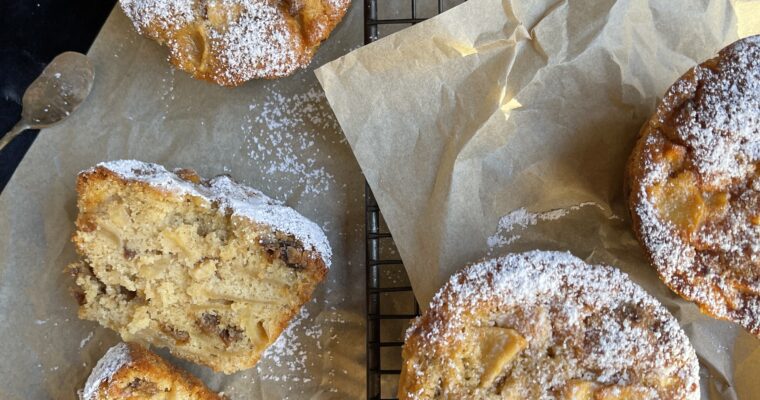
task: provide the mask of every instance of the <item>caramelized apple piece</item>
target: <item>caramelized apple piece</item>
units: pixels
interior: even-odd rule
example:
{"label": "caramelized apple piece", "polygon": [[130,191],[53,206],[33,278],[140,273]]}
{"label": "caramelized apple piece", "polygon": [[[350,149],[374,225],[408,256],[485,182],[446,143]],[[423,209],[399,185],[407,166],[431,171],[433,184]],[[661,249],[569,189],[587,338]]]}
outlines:
{"label": "caramelized apple piece", "polygon": [[182,62],[181,68],[188,71],[203,71],[208,57],[209,49],[207,45],[207,37],[203,25],[199,24],[193,24],[185,27],[177,32],[175,40],[179,52],[185,56],[179,60]]}
{"label": "caramelized apple piece", "polygon": [[594,400],[594,393],[598,386],[596,383],[578,379],[574,379],[567,382],[562,394],[562,400]]}
{"label": "caramelized apple piece", "polygon": [[594,396],[594,400],[636,400],[649,398],[643,390],[629,386],[620,386],[614,385],[610,386],[604,387],[596,391]]}
{"label": "caramelized apple piece", "polygon": [[760,214],[756,214],[758,215],[751,216],[750,219],[751,224],[756,225],[760,225]]}
{"label": "caramelized apple piece", "polygon": [[683,146],[671,143],[665,145],[663,152],[663,158],[667,161],[671,168],[671,170],[677,170],[682,166],[685,159],[686,153],[686,148]]}
{"label": "caramelized apple piece", "polygon": [[178,256],[182,256],[186,257],[190,259],[195,259],[199,258],[198,251],[192,248],[180,230],[175,230],[167,229],[161,232],[161,234],[167,241],[168,244],[176,249]]}
{"label": "caramelized apple piece", "polygon": [[498,392],[503,400],[520,400],[524,399],[525,383],[524,381],[515,379],[515,377],[511,376],[505,380]]}
{"label": "caramelized apple piece", "polygon": [[728,209],[729,199],[730,197],[728,193],[724,192],[715,192],[713,193],[709,193],[704,196],[707,209],[708,212],[711,217],[723,216]]}
{"label": "caramelized apple piece", "polygon": [[226,29],[230,22],[236,22],[240,16],[242,10],[240,4],[232,4],[227,2],[217,1],[207,2],[206,9],[206,15],[207,19],[212,26],[217,29],[222,30]]}
{"label": "caramelized apple piece", "polygon": [[503,370],[506,365],[515,358],[520,351],[527,347],[527,342],[519,333],[512,329],[496,327],[479,327],[481,357],[485,368],[478,386],[482,388],[491,385],[495,379]]}
{"label": "caramelized apple piece", "polygon": [[706,208],[704,199],[698,188],[696,177],[692,171],[684,171],[662,184],[655,185],[652,189],[651,193],[654,199],[655,204],[662,218],[672,223],[680,230],[689,235],[698,229],[704,220]]}
{"label": "caramelized apple piece", "polygon": [[266,346],[269,340],[269,335],[265,328],[264,329],[263,322],[260,320],[256,321],[254,318],[249,316],[244,322],[244,330],[247,336],[250,338],[254,345],[263,350]]}
{"label": "caramelized apple piece", "polygon": [[124,206],[118,205],[113,205],[108,211],[108,216],[115,226],[121,227],[126,225],[130,223],[131,219],[129,214]]}

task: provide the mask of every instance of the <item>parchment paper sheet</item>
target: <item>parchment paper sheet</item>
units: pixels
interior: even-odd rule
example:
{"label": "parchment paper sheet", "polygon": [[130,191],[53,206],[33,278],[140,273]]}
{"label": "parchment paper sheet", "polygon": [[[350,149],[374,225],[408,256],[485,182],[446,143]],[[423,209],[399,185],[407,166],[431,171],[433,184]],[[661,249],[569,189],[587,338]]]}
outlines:
{"label": "parchment paper sheet", "polygon": [[590,262],[612,264],[622,269],[664,303],[679,320],[700,355],[703,399],[760,399],[760,342],[734,325],[700,315],[696,307],[675,297],[657,278],[633,236],[622,196],[623,167],[639,130],[666,89],[689,68],[707,58],[738,37],[760,32],[759,1],[582,0],[560,1],[499,0],[471,0],[453,10],[353,52],[317,70],[317,76],[374,193],[404,261],[418,299],[424,307],[443,282],[464,264],[506,252],[533,249],[567,250]]}
{"label": "parchment paper sheet", "polygon": [[[365,396],[364,350],[363,181],[360,171],[311,70],[277,81],[254,81],[233,90],[194,80],[180,72],[172,72],[166,60],[166,50],[149,40],[138,36],[120,9],[115,9],[89,53],[97,72],[94,90],[85,104],[62,125],[42,132],[0,197],[0,398],[7,400],[34,399],[73,399],[96,361],[118,340],[117,335],[93,322],[77,320],[76,303],[68,291],[74,281],[62,269],[76,258],[70,240],[76,214],[74,186],[77,172],[103,160],[133,158],[176,167],[191,167],[208,177],[224,172],[281,200],[324,227],[334,250],[333,267],[295,328],[255,368],[229,377],[168,357],[198,375],[215,390],[223,390],[234,399],[345,399]],[[362,44],[361,5],[356,5],[321,49],[312,65],[320,65]]]}

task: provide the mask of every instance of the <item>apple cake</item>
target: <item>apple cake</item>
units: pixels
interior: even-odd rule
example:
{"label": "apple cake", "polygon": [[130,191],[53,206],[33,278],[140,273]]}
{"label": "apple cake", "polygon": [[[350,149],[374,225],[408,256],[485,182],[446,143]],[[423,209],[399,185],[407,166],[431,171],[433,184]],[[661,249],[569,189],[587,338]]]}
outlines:
{"label": "apple cake", "polygon": [[321,42],[325,40],[343,17],[350,4],[350,0],[120,0],[121,7],[132,22],[138,32],[168,47],[170,63],[197,78],[226,86],[237,86],[248,80],[256,78],[277,78],[289,75],[298,69],[308,65]]}
{"label": "apple cake", "polygon": [[434,297],[428,310],[410,324],[402,354],[403,362],[399,386],[399,399],[561,399],[576,400],[631,399],[696,400],[700,397],[698,360],[689,340],[676,321],[660,303],[614,267],[587,264],[568,253],[534,251],[520,254],[513,254],[468,266],[452,276]]}
{"label": "apple cake", "polygon": [[760,338],[760,35],[737,41],[720,51],[717,57],[708,60],[688,71],[670,87],[651,118],[643,127],[629,161],[626,181],[627,199],[636,235],[665,284],[684,298],[697,304],[704,313],[739,324]]}
{"label": "apple cake", "polygon": [[188,373],[173,366],[155,354],[138,344],[132,343],[119,343],[108,350],[104,356],[100,359],[92,371],[79,395],[80,400],[122,400],[133,399],[156,400],[182,399],[193,400],[222,400],[223,398],[210,390],[198,379]]}
{"label": "apple cake", "polygon": [[79,174],[77,184],[79,212],[73,241],[82,259],[68,266],[76,281],[80,318],[92,320],[119,332],[123,340],[141,342],[167,348],[175,355],[225,373],[231,373],[252,367],[266,347],[274,341],[303,304],[309,300],[316,285],[323,280],[330,262],[331,250],[325,235],[318,226],[295,211],[255,190],[236,183],[226,176],[205,180],[189,169],[170,171],[159,165],[130,160],[103,163]]}

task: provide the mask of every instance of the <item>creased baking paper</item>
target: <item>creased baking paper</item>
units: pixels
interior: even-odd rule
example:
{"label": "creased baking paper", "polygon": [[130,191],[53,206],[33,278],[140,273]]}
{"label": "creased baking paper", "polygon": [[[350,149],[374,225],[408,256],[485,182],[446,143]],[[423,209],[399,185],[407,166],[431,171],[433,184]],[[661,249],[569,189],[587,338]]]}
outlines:
{"label": "creased baking paper", "polygon": [[622,195],[623,167],[639,130],[666,89],[684,72],[740,37],[760,33],[757,1],[574,0],[570,1],[472,0],[442,15],[364,47],[317,70],[317,76],[374,193],[404,261],[418,300],[424,307],[443,282],[464,264],[506,252],[533,249],[567,250],[591,262],[616,265],[663,302],[679,320],[700,355],[703,399],[760,399],[760,342],[733,324],[701,316],[696,307],[678,298],[660,283],[633,236]]}
{"label": "creased baking paper", "polygon": [[[75,301],[68,291],[74,281],[62,270],[76,258],[70,239],[76,214],[75,174],[101,161],[128,158],[161,163],[170,168],[191,167],[207,178],[224,172],[285,202],[324,227],[334,251],[333,266],[326,279],[285,336],[254,369],[228,376],[169,357],[173,363],[187,367],[215,390],[222,390],[233,399],[345,399],[365,396],[364,343],[363,199],[364,185],[360,171],[311,70],[278,81],[256,81],[231,90],[196,80],[169,67],[166,50],[150,40],[138,36],[120,9],[114,10],[89,53],[97,72],[94,89],[86,103],[63,124],[42,132],[0,197],[0,346],[0,398],[7,400],[36,399],[73,399],[97,360],[119,339],[115,333],[94,323],[77,319]],[[320,50],[312,65],[317,65],[341,55],[362,44],[361,7],[355,6]]]}

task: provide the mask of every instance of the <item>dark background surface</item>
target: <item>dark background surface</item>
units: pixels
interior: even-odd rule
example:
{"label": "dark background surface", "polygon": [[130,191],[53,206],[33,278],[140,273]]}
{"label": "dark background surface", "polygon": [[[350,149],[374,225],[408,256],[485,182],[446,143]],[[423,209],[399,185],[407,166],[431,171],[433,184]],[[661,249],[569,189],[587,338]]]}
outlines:
{"label": "dark background surface", "polygon": [[[26,88],[55,56],[66,51],[87,52],[117,0],[0,0],[0,136],[12,128],[20,118],[21,110],[21,99]],[[0,192],[4,188],[21,159],[38,134],[36,130],[21,135],[0,152]]]}

